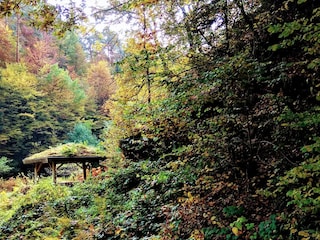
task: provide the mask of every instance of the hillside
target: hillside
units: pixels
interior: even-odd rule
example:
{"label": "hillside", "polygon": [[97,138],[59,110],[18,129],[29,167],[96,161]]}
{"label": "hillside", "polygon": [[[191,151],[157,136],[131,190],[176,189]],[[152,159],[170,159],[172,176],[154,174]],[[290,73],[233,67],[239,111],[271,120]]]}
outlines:
{"label": "hillside", "polygon": [[[112,15],[130,21],[134,25],[121,49],[122,55],[115,59],[111,49],[107,47],[114,35],[108,30],[90,36],[70,31],[59,49],[63,51],[66,62],[59,58],[58,64],[45,63],[38,73],[27,61],[22,66],[3,56],[2,61],[8,64],[1,69],[0,85],[2,110],[0,134],[0,155],[17,162],[31,153],[36,153],[58,143],[73,142],[97,146],[105,152],[106,160],[100,168],[94,168],[89,179],[69,186],[53,185],[50,178],[43,176],[37,184],[32,183],[32,173],[27,171],[0,180],[0,239],[191,239],[195,240],[272,239],[320,239],[320,135],[320,83],[319,79],[320,29],[320,2],[316,0],[248,1],[164,1],[108,1],[106,6],[95,9],[95,17],[103,23]],[[80,39],[87,48],[67,50]],[[96,56],[79,62],[80,53]],[[20,70],[21,84],[16,84],[14,75]],[[89,46],[92,39],[99,40],[99,44]],[[73,173],[73,178],[77,180],[77,173]]]}

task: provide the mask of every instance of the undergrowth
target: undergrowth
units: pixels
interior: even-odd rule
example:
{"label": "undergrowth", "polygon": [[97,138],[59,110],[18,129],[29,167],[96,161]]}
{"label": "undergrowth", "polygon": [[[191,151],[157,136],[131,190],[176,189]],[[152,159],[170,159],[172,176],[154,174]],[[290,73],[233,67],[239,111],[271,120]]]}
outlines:
{"label": "undergrowth", "polygon": [[[122,169],[110,169],[106,172],[101,172],[82,183],[76,183],[72,186],[53,185],[51,178],[41,178],[37,185],[24,176],[1,181],[0,230],[0,239],[167,239],[192,239],[196,240],[217,239],[319,239],[319,229],[317,225],[319,210],[318,197],[320,184],[314,180],[319,176],[319,158],[315,157],[294,168],[275,180],[269,179],[268,187],[252,193],[248,192],[241,179],[220,172],[208,166],[203,168],[195,167],[193,163],[182,159],[170,161],[143,161],[127,163],[127,167]],[[285,201],[281,207],[277,206],[278,201]],[[286,190],[286,197],[280,194]],[[287,187],[293,183],[295,187]],[[306,179],[308,185],[303,185]]]}

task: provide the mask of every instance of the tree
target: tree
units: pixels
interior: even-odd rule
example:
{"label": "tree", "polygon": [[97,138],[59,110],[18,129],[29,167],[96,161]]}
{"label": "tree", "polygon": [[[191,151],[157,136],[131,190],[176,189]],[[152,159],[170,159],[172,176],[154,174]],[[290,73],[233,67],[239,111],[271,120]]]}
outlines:
{"label": "tree", "polygon": [[16,63],[18,64],[7,64],[6,68],[1,70],[1,79],[0,86],[3,87],[10,87],[17,90],[23,94],[25,95],[35,93],[36,89],[37,81],[36,76],[29,72],[24,64]]}
{"label": "tree", "polygon": [[59,45],[59,67],[66,69],[68,69],[68,70],[72,77],[80,76],[84,75],[84,74],[86,70],[86,63],[85,54],[84,52],[78,36],[75,32],[67,32],[66,36],[62,40]]}
{"label": "tree", "polygon": [[115,77],[117,84],[117,89],[115,93],[105,106],[110,112],[110,114],[115,123],[122,131],[121,135],[126,131],[131,133],[136,129],[135,124],[140,125],[144,125],[143,121],[151,118],[153,103],[157,109],[157,103],[163,99],[168,97],[165,82],[174,81],[175,76],[181,72],[186,71],[189,59],[181,55],[178,48],[172,50],[171,41],[162,41],[158,39],[162,32],[158,24],[159,17],[156,13],[164,10],[159,1],[133,1],[127,4],[121,1],[115,2],[113,6],[108,9],[102,10],[98,14],[113,12],[133,18],[136,26],[132,31],[133,37],[128,38],[124,51],[124,58],[118,63],[119,69]]}
{"label": "tree", "polygon": [[[84,91],[77,80],[72,80],[67,71],[61,68],[56,64],[44,69],[43,69],[39,83],[39,88],[44,95],[48,100],[48,105],[52,105],[56,107],[52,110],[52,114],[58,117],[59,121],[66,120],[73,121],[71,120],[83,116],[84,112],[84,107],[86,99],[86,96]],[[54,98],[54,101],[49,100]]]}
{"label": "tree", "polygon": [[[0,74],[1,78],[0,83],[0,127],[0,138],[1,140],[0,155],[5,156],[12,159],[16,162],[20,164],[20,160],[28,154],[37,144],[41,140],[34,135],[41,134],[41,126],[48,124],[44,122],[40,123],[41,119],[38,119],[38,112],[45,111],[41,109],[44,106],[39,103],[38,99],[41,95],[39,91],[36,89],[38,82],[36,77],[32,73],[28,72],[26,67],[22,64],[7,64],[6,69],[1,69]],[[49,143],[51,139],[47,137],[46,141]],[[48,137],[49,134],[45,136]]]}
{"label": "tree", "polygon": [[38,0],[33,1],[25,0],[6,0],[0,2],[0,16],[11,16],[15,14],[19,16],[27,15],[29,24],[39,29],[48,31],[53,30],[55,34],[59,36],[63,36],[69,30],[74,28],[82,21],[86,18],[82,8],[75,5],[75,3],[71,2],[69,4],[59,5],[54,6],[46,1]]}
{"label": "tree", "polygon": [[84,34],[84,36],[81,36],[80,39],[85,51],[89,57],[90,61],[94,62],[95,61],[108,61],[111,65],[121,59],[122,55],[122,49],[121,51],[120,41],[116,33],[112,31],[106,26],[102,31],[96,29],[92,29]]}
{"label": "tree", "polygon": [[98,146],[99,142],[99,141],[95,135],[93,135],[90,124],[87,122],[85,123],[79,123],[75,124],[73,131],[70,132],[66,135],[68,135],[68,139],[65,141],[67,142],[82,143],[95,146]]}
{"label": "tree", "polygon": [[105,61],[99,61],[91,64],[88,70],[87,75],[86,77],[89,89],[89,96],[95,99],[98,106],[101,108],[105,102],[109,99],[112,94],[114,93],[116,86],[115,82],[112,76],[111,76],[109,68],[110,68],[109,64]]}
{"label": "tree", "polygon": [[46,67],[47,66],[52,65],[58,62],[58,48],[52,37],[45,33],[41,34],[43,35],[41,39],[36,40],[28,42],[28,45],[25,47],[24,52],[25,52],[22,58],[22,61],[25,62],[28,68],[32,73],[36,74],[40,72],[42,68]]}
{"label": "tree", "polygon": [[3,20],[0,19],[0,43],[1,47],[0,52],[0,67],[5,67],[5,64],[8,63],[12,63],[14,60],[14,40],[12,35],[12,31],[10,31],[6,25]]}

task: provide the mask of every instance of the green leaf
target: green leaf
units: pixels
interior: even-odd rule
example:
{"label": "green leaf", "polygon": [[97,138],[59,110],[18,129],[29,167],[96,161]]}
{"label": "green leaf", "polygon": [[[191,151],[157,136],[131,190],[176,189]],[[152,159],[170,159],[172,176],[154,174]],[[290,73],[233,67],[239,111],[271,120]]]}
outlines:
{"label": "green leaf", "polygon": [[282,28],[280,24],[275,24],[277,25],[270,25],[268,28],[268,32],[271,33],[277,33],[283,30],[282,29]]}
{"label": "green leaf", "polygon": [[279,44],[275,44],[273,45],[267,48],[269,49],[267,50],[276,51],[281,48],[281,45]]}
{"label": "green leaf", "polygon": [[253,227],[255,226],[254,223],[248,223],[246,224],[245,225],[247,230],[249,231],[255,228]]}
{"label": "green leaf", "polygon": [[307,2],[307,0],[298,0],[297,3],[300,4]]}

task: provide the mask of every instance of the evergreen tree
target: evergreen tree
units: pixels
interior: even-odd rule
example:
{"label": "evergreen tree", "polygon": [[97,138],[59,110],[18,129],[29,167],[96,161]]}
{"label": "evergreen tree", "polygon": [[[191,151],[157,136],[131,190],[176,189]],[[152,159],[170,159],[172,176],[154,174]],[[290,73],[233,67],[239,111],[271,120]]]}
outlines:
{"label": "evergreen tree", "polygon": [[74,127],[73,131],[70,132],[66,135],[68,135],[68,139],[65,141],[67,142],[82,143],[95,146],[98,146],[99,142],[99,141],[95,135],[93,135],[90,124],[88,123],[77,123]]}

